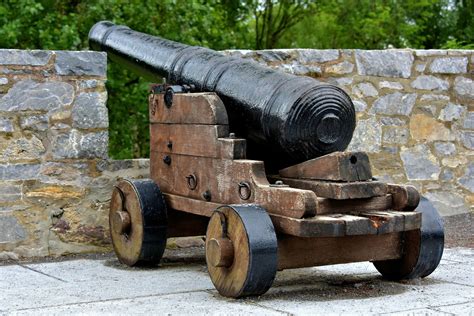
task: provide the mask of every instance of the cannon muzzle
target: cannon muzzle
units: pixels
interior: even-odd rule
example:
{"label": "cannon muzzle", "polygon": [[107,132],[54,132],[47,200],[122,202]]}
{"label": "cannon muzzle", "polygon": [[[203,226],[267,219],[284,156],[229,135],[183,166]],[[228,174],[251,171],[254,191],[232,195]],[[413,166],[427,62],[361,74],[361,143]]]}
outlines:
{"label": "cannon muzzle", "polygon": [[355,128],[355,112],[351,99],[343,90],[336,86],[323,83],[309,77],[291,75],[264,67],[254,62],[236,57],[227,56],[207,48],[190,46],[134,31],[127,27],[105,21],[94,24],[89,34],[90,47],[95,50],[102,50],[107,52],[110,59],[126,66],[156,82],[166,76],[168,83],[192,85],[199,91],[215,91],[223,101],[228,112],[230,128],[239,135],[248,139],[248,157],[254,159],[263,159],[266,164],[282,167],[297,163],[333,152],[344,150],[350,142]]}

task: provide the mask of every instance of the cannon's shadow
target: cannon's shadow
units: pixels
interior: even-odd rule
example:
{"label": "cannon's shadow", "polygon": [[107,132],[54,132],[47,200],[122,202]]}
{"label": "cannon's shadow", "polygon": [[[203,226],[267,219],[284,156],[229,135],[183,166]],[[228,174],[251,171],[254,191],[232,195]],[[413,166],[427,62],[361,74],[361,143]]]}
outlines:
{"label": "cannon's shadow", "polygon": [[[262,302],[275,300],[300,301],[322,301],[371,298],[395,295],[410,291],[415,287],[421,285],[428,285],[440,282],[431,278],[414,280],[402,282],[393,282],[385,280],[378,273],[360,271],[356,270],[352,273],[341,271],[333,271],[322,267],[320,268],[307,268],[279,271],[271,289],[264,295],[257,297],[245,298],[244,300]],[[168,251],[162,263],[158,266],[148,266],[128,267],[120,263],[115,257],[105,261],[103,265],[122,270],[135,271],[184,268],[197,265],[202,266],[202,273],[207,273],[205,266],[205,255],[202,247],[185,251]],[[218,299],[224,299],[214,289],[214,296]]]}
{"label": "cannon's shadow", "polygon": [[411,290],[415,287],[421,285],[427,285],[439,283],[439,281],[432,279],[418,279],[400,282],[394,282],[385,280],[378,273],[367,273],[354,271],[351,275],[345,272],[337,272],[329,271],[323,268],[301,268],[303,269],[287,270],[278,273],[271,289],[264,296],[248,299],[262,302],[275,300],[300,301],[322,301],[373,298],[378,297],[397,295]]}

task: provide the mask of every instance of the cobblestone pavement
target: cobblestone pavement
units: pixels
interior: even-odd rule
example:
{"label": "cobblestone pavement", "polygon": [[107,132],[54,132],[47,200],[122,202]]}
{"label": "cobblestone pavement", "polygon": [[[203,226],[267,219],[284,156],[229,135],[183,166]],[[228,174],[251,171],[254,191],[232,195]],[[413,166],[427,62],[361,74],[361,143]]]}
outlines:
{"label": "cobblestone pavement", "polygon": [[202,257],[202,248],[190,257],[168,254],[168,262],[157,268],[130,268],[120,265],[114,257],[98,259],[81,259],[42,263],[22,263],[0,266],[0,314],[10,315],[27,314],[41,315],[72,314],[137,314],[208,315],[246,315],[250,314],[265,315],[345,314],[450,315],[474,315],[474,249],[466,248],[446,249],[440,266],[432,275],[425,279],[401,283],[382,280],[371,263],[359,263],[282,271],[278,273],[274,285],[267,294],[257,298],[237,300],[223,298],[218,295],[209,278]]}

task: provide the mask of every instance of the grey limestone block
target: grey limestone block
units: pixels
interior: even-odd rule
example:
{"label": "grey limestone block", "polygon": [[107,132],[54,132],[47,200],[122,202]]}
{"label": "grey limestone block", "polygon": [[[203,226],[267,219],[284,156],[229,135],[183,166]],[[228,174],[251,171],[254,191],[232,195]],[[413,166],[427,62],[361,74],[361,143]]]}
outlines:
{"label": "grey limestone block", "polygon": [[46,65],[49,61],[53,53],[51,51],[37,50],[30,50],[8,49],[0,49],[0,65],[10,65],[33,66],[41,66]]}
{"label": "grey limestone block", "polygon": [[399,118],[391,117],[382,117],[380,118],[380,122],[382,125],[389,126],[403,126],[407,124],[406,121]]}
{"label": "grey limestone block", "polygon": [[448,81],[444,80],[441,79],[434,76],[427,75],[424,75],[417,77],[411,84],[412,87],[416,89],[425,90],[444,91],[448,89],[449,85]]}
{"label": "grey limestone block", "polygon": [[410,180],[437,180],[439,176],[440,172],[440,167],[435,156],[431,152],[428,146],[424,144],[420,144],[413,147],[407,148],[402,148],[400,155],[404,166],[407,177]]}
{"label": "grey limestone block", "polygon": [[403,85],[401,83],[397,82],[386,81],[382,81],[380,82],[379,83],[379,88],[382,89],[386,89],[401,90],[403,89]]}
{"label": "grey limestone block", "polygon": [[443,55],[447,55],[447,54],[446,50],[435,50],[431,49],[433,50],[414,50],[416,56],[423,57],[434,56]]}
{"label": "grey limestone block", "polygon": [[364,120],[365,119],[359,120],[358,119],[355,131],[354,130],[354,135],[349,145],[347,150],[361,151],[372,152],[379,152],[381,147],[382,139],[382,129],[376,118],[373,116],[368,119]]}
{"label": "grey limestone block", "polygon": [[81,89],[93,89],[98,87],[101,83],[101,81],[99,80],[94,79],[91,79],[87,80],[81,80],[77,82],[78,84],[78,88]]}
{"label": "grey limestone block", "polygon": [[29,129],[39,131],[44,131],[48,129],[48,116],[46,115],[32,115],[30,116],[25,116],[20,118],[20,127],[24,130]]}
{"label": "grey limestone block", "polygon": [[474,132],[472,131],[465,131],[461,132],[461,140],[464,146],[469,149],[474,149]]}
{"label": "grey limestone block", "polygon": [[0,215],[0,244],[7,242],[13,242],[26,239],[27,233],[25,229],[21,224],[16,217],[9,215]]}
{"label": "grey limestone block", "polygon": [[37,179],[40,170],[41,164],[7,164],[1,165],[0,163],[0,180],[30,180]]}
{"label": "grey limestone block", "polygon": [[102,52],[88,51],[56,51],[55,71],[60,75],[81,76],[97,76],[106,77],[107,61],[106,53]]}
{"label": "grey limestone block", "polygon": [[358,100],[353,100],[354,107],[356,112],[362,112],[366,110],[367,106],[367,105],[364,101]]}
{"label": "grey limestone block", "polygon": [[333,49],[320,50],[310,49],[298,49],[297,52],[298,57],[297,58],[299,64],[322,63],[330,61],[337,60],[340,55],[339,50]]}
{"label": "grey limestone block", "polygon": [[56,81],[38,82],[29,79],[17,82],[8,92],[7,94],[0,99],[0,111],[16,111],[35,110],[48,111],[60,108],[70,104],[73,100],[74,96],[74,87],[68,83]]}
{"label": "grey limestone block", "polygon": [[106,93],[91,92],[93,93],[83,93],[79,94],[74,102],[72,110],[72,121],[73,119],[72,127],[82,129],[101,128],[108,128],[108,113],[107,109],[105,105],[106,101]]}
{"label": "grey limestone block", "polygon": [[474,193],[474,162],[472,162],[465,168],[463,176],[457,180],[459,184],[468,190],[472,193]]}
{"label": "grey limestone block", "polygon": [[435,142],[434,145],[436,154],[440,156],[450,156],[455,154],[456,152],[456,148],[454,143],[448,142]]}
{"label": "grey limestone block", "polygon": [[460,76],[455,78],[454,85],[454,90],[456,93],[458,97],[474,100],[474,82],[472,79]]}
{"label": "grey limestone block", "polygon": [[87,133],[82,133],[76,130],[72,130],[71,132],[57,135],[53,142],[53,157],[56,159],[94,158],[108,158],[108,132],[106,131]]}
{"label": "grey limestone block", "polygon": [[0,132],[13,132],[14,128],[12,122],[13,121],[9,118],[4,117],[0,117]]}
{"label": "grey limestone block", "polygon": [[356,50],[356,63],[359,75],[373,76],[409,78],[411,74],[411,70],[414,59],[413,53],[411,51],[399,50]]}
{"label": "grey limestone block", "polygon": [[474,129],[474,112],[471,111],[467,113],[463,123],[463,128],[468,129]]}
{"label": "grey limestone block", "polygon": [[430,66],[430,70],[432,73],[451,74],[461,74],[467,72],[468,61],[468,57],[443,57],[441,58],[437,58],[432,62]]}
{"label": "grey limestone block", "polygon": [[385,95],[377,99],[374,103],[371,109],[372,114],[373,113],[391,115],[402,115],[407,116],[411,113],[416,101],[417,95],[413,93],[409,94],[405,94],[398,92],[393,93]]}
{"label": "grey limestone block", "polygon": [[365,97],[374,97],[378,96],[378,92],[376,88],[371,83],[367,82],[363,82],[356,85],[352,88],[352,93],[356,96],[360,98]]}
{"label": "grey limestone block", "polygon": [[466,110],[466,107],[465,107],[461,105],[452,103],[448,103],[441,111],[439,117],[440,120],[447,121],[459,120],[463,114]]}
{"label": "grey limestone block", "polygon": [[10,182],[12,181],[7,181],[9,182],[0,182],[0,201],[3,202],[17,202],[21,200],[22,189],[22,185],[20,184],[15,184]]}
{"label": "grey limestone block", "polygon": [[384,128],[383,139],[384,143],[391,144],[404,144],[408,142],[409,133],[408,129],[399,127],[391,126],[389,126]]}
{"label": "grey limestone block", "polygon": [[420,101],[449,101],[450,99],[450,97],[445,95],[437,94],[425,94],[421,96]]}
{"label": "grey limestone block", "polygon": [[441,172],[440,177],[440,179],[443,181],[449,181],[453,179],[454,179],[454,174],[451,170],[447,169],[445,169]]}

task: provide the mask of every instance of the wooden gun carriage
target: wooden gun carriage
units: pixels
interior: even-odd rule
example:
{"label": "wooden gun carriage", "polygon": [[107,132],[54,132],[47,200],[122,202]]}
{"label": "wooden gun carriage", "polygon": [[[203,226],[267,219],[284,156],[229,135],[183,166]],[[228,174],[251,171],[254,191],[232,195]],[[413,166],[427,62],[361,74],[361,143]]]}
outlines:
{"label": "wooden gun carriage", "polygon": [[[151,179],[119,181],[113,191],[110,208],[110,227],[114,249],[120,261],[130,266],[146,263],[157,264],[161,259],[169,237],[195,236],[206,235],[206,261],[211,280],[222,296],[237,297],[263,294],[269,289],[278,270],[363,261],[371,261],[384,277],[397,280],[428,276],[437,266],[442,256],[444,236],[441,219],[431,203],[420,196],[414,187],[383,183],[373,178],[368,157],[366,153],[337,151],[295,163],[280,169],[266,169],[263,160],[248,159],[247,138],[237,138],[230,128],[237,128],[235,120],[231,125],[228,108],[215,92],[190,92],[190,85],[154,85],[149,98],[150,132],[150,159]],[[326,126],[317,136],[323,135],[327,127],[337,127],[338,119],[326,114],[318,123]],[[266,159],[265,164],[279,165]]]}

